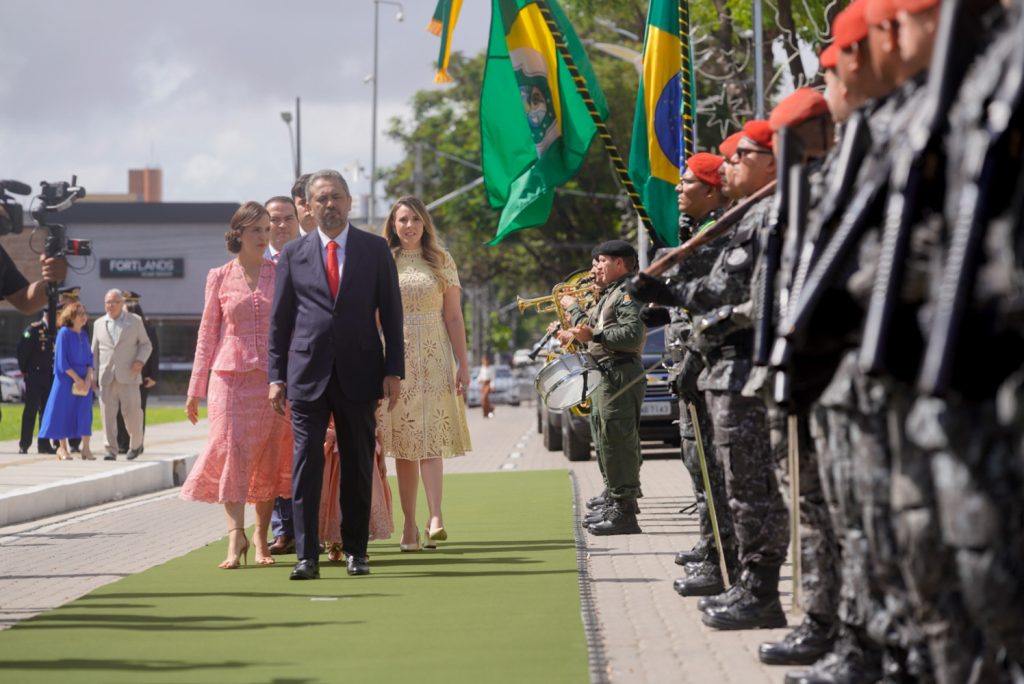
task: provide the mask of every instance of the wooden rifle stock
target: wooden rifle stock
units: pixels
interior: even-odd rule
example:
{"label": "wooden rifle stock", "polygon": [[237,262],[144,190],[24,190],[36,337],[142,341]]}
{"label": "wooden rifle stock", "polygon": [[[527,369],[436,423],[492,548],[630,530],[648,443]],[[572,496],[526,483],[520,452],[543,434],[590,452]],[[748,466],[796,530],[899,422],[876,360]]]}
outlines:
{"label": "wooden rifle stock", "polygon": [[774,193],[776,188],[776,181],[772,181],[762,188],[725,213],[713,224],[700,233],[655,261],[645,269],[644,274],[656,278],[661,276],[673,266],[687,258],[703,246],[724,235],[743,218],[750,209],[759,202]]}

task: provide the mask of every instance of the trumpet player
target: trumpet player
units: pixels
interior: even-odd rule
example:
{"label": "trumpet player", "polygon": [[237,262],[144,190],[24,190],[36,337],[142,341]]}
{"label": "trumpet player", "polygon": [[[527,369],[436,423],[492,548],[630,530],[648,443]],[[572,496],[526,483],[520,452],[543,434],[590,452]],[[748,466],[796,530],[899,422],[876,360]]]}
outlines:
{"label": "trumpet player", "polygon": [[587,351],[602,368],[602,382],[591,396],[591,429],[605,487],[604,501],[588,530],[594,535],[636,534],[642,532],[637,520],[637,499],[642,496],[639,476],[641,460],[639,430],[640,414],[646,385],[641,357],[645,339],[645,328],[640,318],[641,305],[625,290],[628,277],[636,270],[637,254],[632,245],[622,240],[611,240],[597,246],[592,252],[594,282],[601,291],[597,303],[586,312],[580,308],[576,298],[568,295],[561,298],[560,303],[570,319],[571,327],[558,333],[563,346],[574,340],[587,345]]}

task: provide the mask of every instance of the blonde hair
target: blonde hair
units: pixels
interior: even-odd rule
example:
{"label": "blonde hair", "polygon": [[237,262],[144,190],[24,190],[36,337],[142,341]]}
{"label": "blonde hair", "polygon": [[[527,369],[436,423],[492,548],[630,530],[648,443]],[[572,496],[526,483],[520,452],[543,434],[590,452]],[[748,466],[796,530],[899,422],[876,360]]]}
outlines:
{"label": "blonde hair", "polygon": [[62,308],[57,317],[58,327],[73,327],[73,323],[76,316],[80,313],[86,313],[84,305],[80,302],[75,302],[66,305]]}
{"label": "blonde hair", "polygon": [[401,249],[401,244],[396,227],[396,215],[400,207],[406,207],[413,211],[423,222],[423,234],[421,238],[421,245],[422,255],[443,289],[445,284],[443,273],[445,258],[445,250],[436,234],[436,230],[428,210],[422,201],[415,196],[407,195],[398,199],[391,208],[384,227],[383,235],[392,251],[393,255],[397,257]]}

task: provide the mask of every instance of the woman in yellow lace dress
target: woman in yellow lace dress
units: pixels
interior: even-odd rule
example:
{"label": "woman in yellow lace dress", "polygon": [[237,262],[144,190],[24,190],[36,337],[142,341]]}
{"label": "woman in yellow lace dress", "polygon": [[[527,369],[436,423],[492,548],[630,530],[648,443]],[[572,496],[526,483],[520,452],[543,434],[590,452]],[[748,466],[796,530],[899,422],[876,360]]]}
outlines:
{"label": "woman in yellow lace dress", "polygon": [[[399,492],[404,523],[400,548],[404,551],[416,551],[425,546],[431,548],[447,538],[441,509],[443,485],[443,459],[464,454],[471,449],[463,396],[469,381],[469,373],[464,322],[461,309],[461,288],[454,260],[439,244],[431,218],[423,202],[411,195],[398,200],[389,213],[384,232],[396,260],[402,297],[405,332],[405,373],[398,403],[392,411],[378,411],[378,423],[383,454],[395,458]],[[422,542],[416,520],[416,499],[421,477],[429,510],[429,519]]]}

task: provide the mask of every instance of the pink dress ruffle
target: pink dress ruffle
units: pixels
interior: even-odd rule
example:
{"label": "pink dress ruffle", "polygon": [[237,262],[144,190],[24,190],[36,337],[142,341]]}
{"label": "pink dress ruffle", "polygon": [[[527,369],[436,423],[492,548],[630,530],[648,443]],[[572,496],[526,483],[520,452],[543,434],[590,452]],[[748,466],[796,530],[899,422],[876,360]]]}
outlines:
{"label": "pink dress ruffle", "polygon": [[[323,484],[319,517],[319,539],[326,544],[341,543],[341,534],[342,524],[340,502],[340,456],[336,442],[332,449],[325,449],[325,459]],[[394,531],[392,511],[392,494],[386,475],[382,475],[380,470],[383,460],[379,442],[376,446],[372,483],[373,488],[369,527],[369,537],[371,541],[391,538]]]}
{"label": "pink dress ruffle", "polygon": [[190,396],[207,397],[209,426],[207,446],[189,473],[180,495],[185,500],[215,503],[244,502],[254,503],[279,497],[290,498],[293,438],[289,418],[273,411],[267,398],[266,346],[276,271],[270,261],[263,263],[256,291],[250,290],[240,266],[234,261],[210,271],[207,281],[205,303],[189,389]]}

